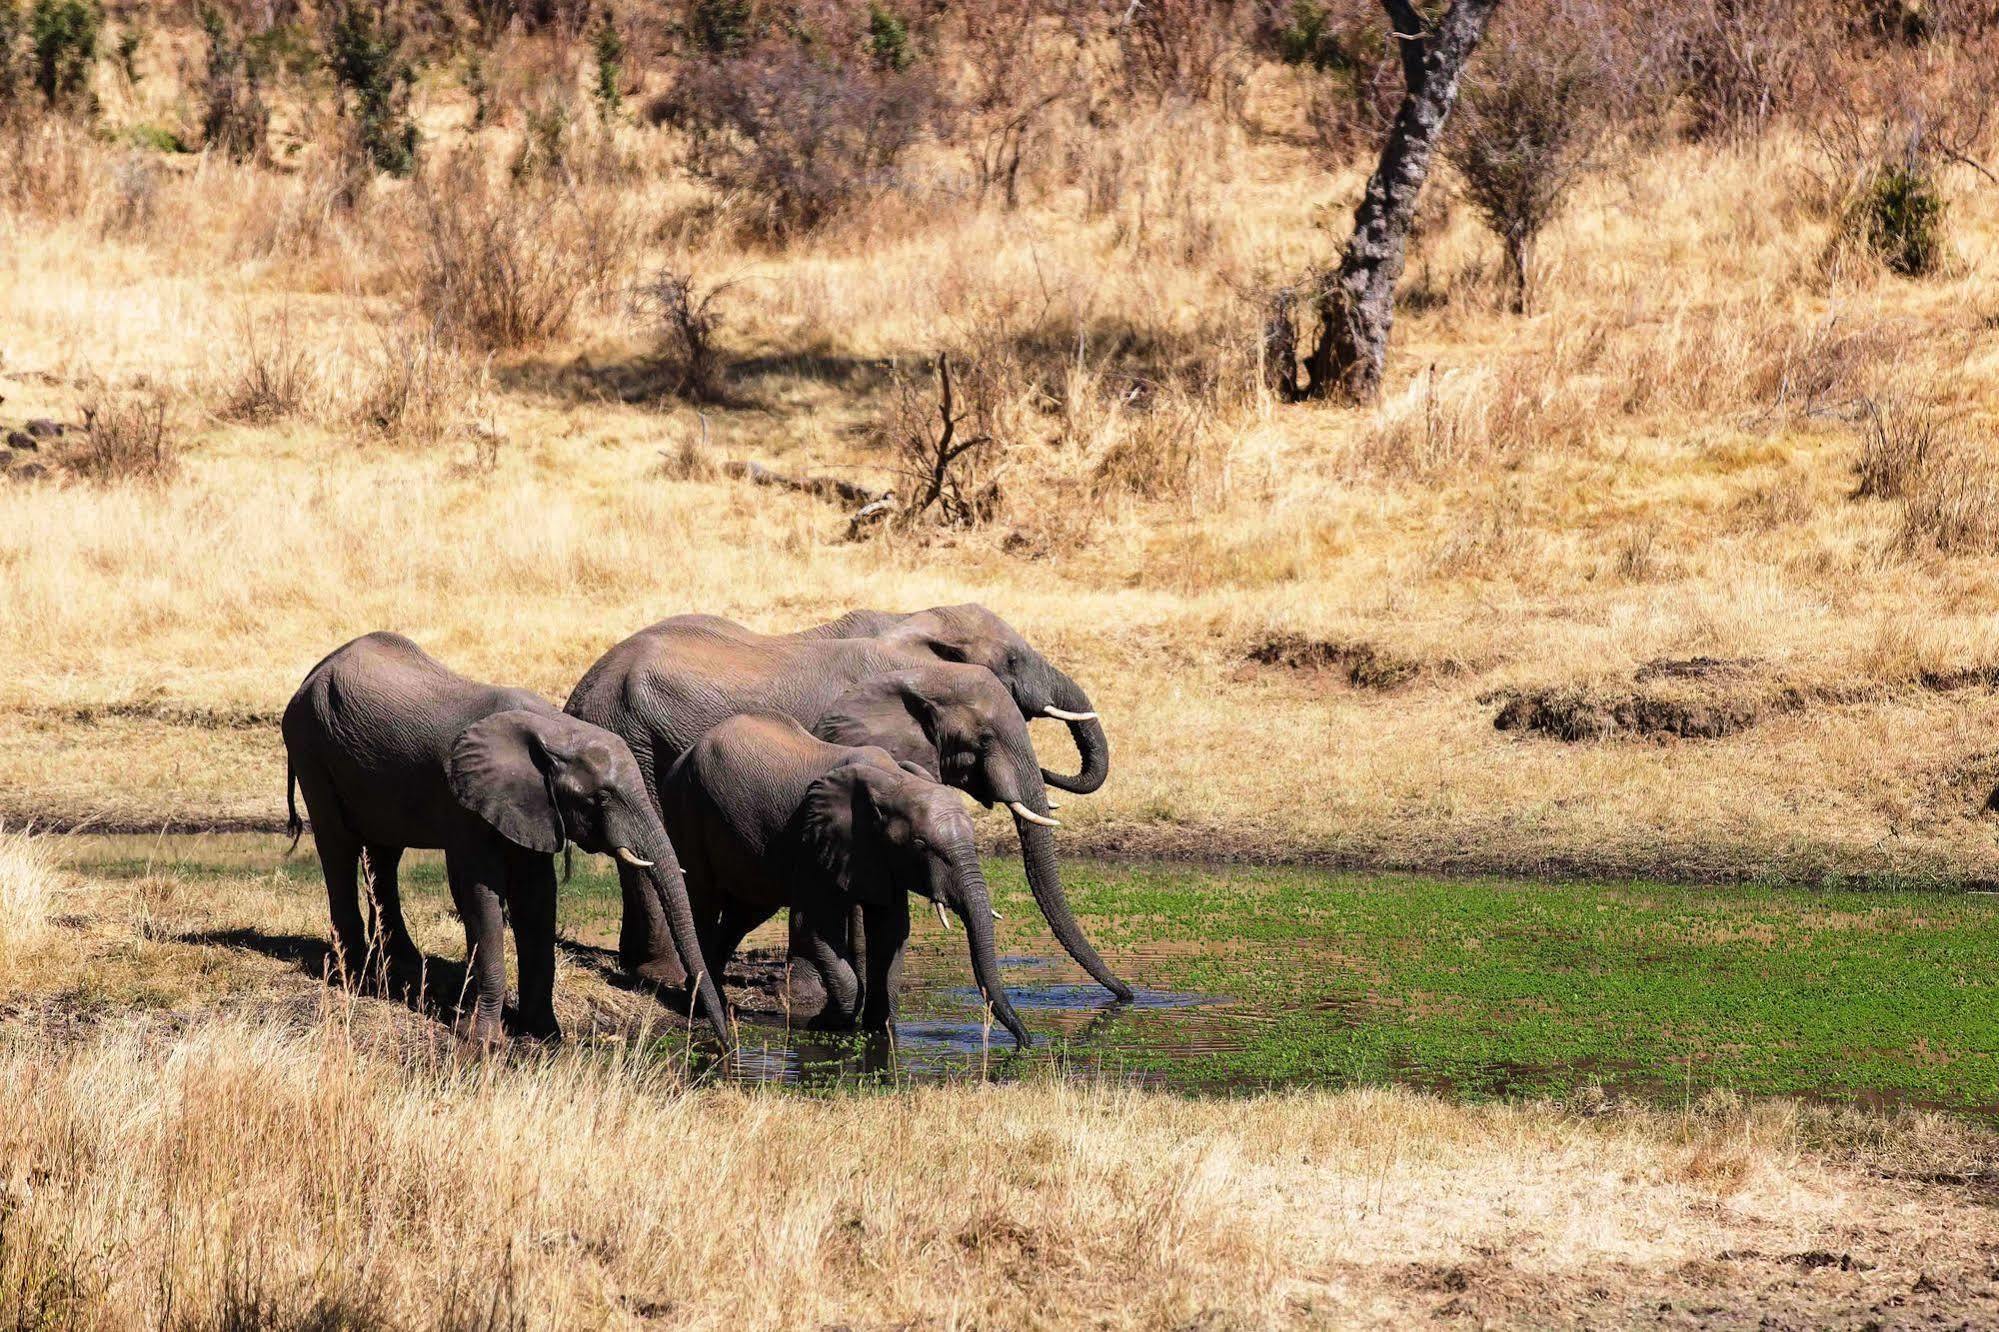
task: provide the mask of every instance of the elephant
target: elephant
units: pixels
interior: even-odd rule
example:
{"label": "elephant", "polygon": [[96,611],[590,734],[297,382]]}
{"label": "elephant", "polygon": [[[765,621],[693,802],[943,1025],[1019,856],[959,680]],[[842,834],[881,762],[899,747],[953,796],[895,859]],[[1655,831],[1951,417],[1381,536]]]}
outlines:
{"label": "elephant", "polygon": [[[799,952],[816,974],[828,1000],[815,1025],[891,1029],[909,925],[909,894],[927,898],[941,917],[948,908],[964,923],[976,983],[999,1024],[1024,1048],[1031,1042],[1000,981],[989,894],[976,851],[973,824],[960,796],[875,747],[833,744],[810,735],[789,716],[740,713],[717,724],[680,755],[659,781],[661,805],[671,836],[680,848],[709,973],[721,975],[746,934],[781,910],[790,910]],[[857,909],[863,926],[857,937],[848,928]]]}
{"label": "elephant", "polygon": [[[503,910],[511,918],[520,972],[520,1028],[532,1038],[561,1039],[553,1005],[556,882],[553,854],[573,844],[619,860],[628,926],[645,932],[649,948],[674,947],[698,976],[701,1008],[727,1041],[724,1013],[712,979],[700,970],[699,939],[678,860],[627,744],[614,734],[571,717],[531,691],[482,684],[453,673],[404,636],[377,631],[344,644],[313,667],[284,711],[288,821],[294,848],[303,832],[294,790],[304,798],[329,895],[336,969],[343,983],[356,986],[381,970],[404,980],[420,972],[422,958],[402,918],[396,870],[407,847],[443,849],[451,895],[464,924],[476,1000],[463,1033],[483,1045],[500,1041],[505,993]],[[385,957],[366,939],[357,898],[357,869],[366,851]]]}
{"label": "elephant", "polygon": [[[733,715],[757,712],[787,716],[830,741],[880,744],[986,804],[1005,803],[1015,818],[1030,888],[1058,941],[1087,972],[1119,999],[1129,1001],[1133,991],[1108,968],[1082,931],[1065,898],[1056,865],[1052,818],[1040,766],[1013,698],[984,667],[938,661],[929,651],[893,641],[795,638],[759,635],[719,616],[683,615],[656,623],[607,650],[578,683],[565,705],[571,714],[619,734],[630,744],[649,786],[710,727]],[[661,956],[640,972],[677,985],[672,959]]]}
{"label": "elephant", "polygon": [[1047,717],[1067,724],[1081,758],[1080,770],[1073,776],[1043,769],[1045,784],[1070,793],[1087,794],[1101,788],[1109,773],[1109,749],[1104,729],[1087,693],[1069,676],[1053,665],[1010,625],[984,606],[971,603],[908,613],[858,610],[790,636],[799,639],[870,639],[929,654],[938,660],[983,666],[1005,683],[1024,719]]}

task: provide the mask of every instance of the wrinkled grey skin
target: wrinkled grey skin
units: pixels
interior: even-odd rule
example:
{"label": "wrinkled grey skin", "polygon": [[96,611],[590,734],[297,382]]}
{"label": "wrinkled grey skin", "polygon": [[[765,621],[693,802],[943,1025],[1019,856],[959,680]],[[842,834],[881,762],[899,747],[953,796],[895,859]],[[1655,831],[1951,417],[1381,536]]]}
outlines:
{"label": "wrinkled grey skin", "polygon": [[[938,660],[984,666],[1007,686],[1024,720],[1043,717],[1050,706],[1075,714],[1095,711],[1088,696],[1072,678],[1057,668],[1002,619],[982,605],[969,603],[909,613],[859,610],[791,636],[802,639],[872,639],[928,654]],[[1109,773],[1109,751],[1106,734],[1100,721],[1065,722],[1082,758],[1079,772],[1072,776],[1043,769],[1046,784],[1079,795],[1099,790]]]}
{"label": "wrinkled grey skin", "polygon": [[[569,713],[620,735],[629,743],[651,790],[657,777],[710,728],[731,716],[758,712],[786,716],[831,741],[878,744],[986,804],[1017,802],[1041,819],[1051,816],[1040,766],[1010,693],[983,667],[940,662],[929,651],[882,639],[827,640],[760,635],[719,617],[689,614],[657,623],[612,648],[583,677],[566,703]],[[1074,919],[1057,872],[1052,829],[1014,813],[1030,888],[1057,939],[1085,970],[1120,999],[1129,1000],[1132,992],[1105,964]],[[648,973],[672,982],[674,963],[665,948],[653,947]]]}
{"label": "wrinkled grey skin", "polygon": [[[303,831],[290,790],[294,782],[306,803],[328,891],[338,973],[345,984],[358,984],[385,969],[398,985],[414,985],[423,960],[402,919],[396,868],[406,847],[443,849],[450,891],[465,927],[476,1002],[462,1024],[464,1035],[486,1044],[501,1039],[505,991],[503,912],[511,918],[519,964],[521,1030],[537,1039],[560,1039],[552,1004],[556,889],[553,854],[570,842],[597,854],[624,850],[653,865],[628,871],[626,913],[647,922],[690,961],[699,959],[699,942],[678,861],[628,748],[617,736],[564,714],[532,692],[486,685],[454,674],[401,635],[375,632],[343,645],[310,671],[283,714],[291,831]],[[370,942],[358,907],[357,872],[364,849],[371,872],[380,933]],[[702,975],[701,1004],[726,1041],[723,1010],[712,983]]]}
{"label": "wrinkled grey skin", "polygon": [[[709,972],[721,975],[746,934],[783,909],[792,912],[794,945],[826,996],[814,1025],[889,1030],[893,1024],[912,893],[955,913],[965,928],[975,980],[998,1022],[1024,1047],[1030,1041],[1000,982],[989,893],[980,868],[970,817],[957,793],[901,766],[883,749],[830,744],[810,736],[790,717],[739,714],[708,730],[660,779],[660,798],[672,839],[680,847]],[[856,910],[862,919],[859,939],[848,928]]]}

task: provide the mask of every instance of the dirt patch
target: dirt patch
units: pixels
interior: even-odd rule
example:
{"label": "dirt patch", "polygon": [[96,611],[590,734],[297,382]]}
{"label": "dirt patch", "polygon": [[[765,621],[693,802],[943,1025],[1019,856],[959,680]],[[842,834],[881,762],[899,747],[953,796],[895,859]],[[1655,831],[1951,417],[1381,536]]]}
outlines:
{"label": "dirt patch", "polygon": [[1580,688],[1567,687],[1503,695],[1494,723],[1495,729],[1531,731],[1572,743],[1628,736],[1643,738],[1716,739],[1742,732],[1772,714],[1801,710],[1807,700],[1798,690],[1784,689],[1762,697],[1752,694],[1689,694],[1638,690],[1607,695]]}
{"label": "dirt patch", "polygon": [[1279,633],[1253,644],[1245,654],[1245,661],[1252,665],[1276,668],[1302,674],[1331,677],[1358,689],[1386,692],[1404,686],[1432,672],[1434,668],[1365,640],[1321,640],[1294,633]]}

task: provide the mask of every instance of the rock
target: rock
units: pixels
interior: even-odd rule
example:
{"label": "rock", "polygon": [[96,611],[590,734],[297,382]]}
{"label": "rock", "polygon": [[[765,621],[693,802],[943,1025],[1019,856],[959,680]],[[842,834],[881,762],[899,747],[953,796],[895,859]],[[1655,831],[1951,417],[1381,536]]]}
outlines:
{"label": "rock", "polygon": [[60,437],[64,433],[65,426],[46,418],[38,418],[26,422],[26,433],[37,439],[51,439]]}
{"label": "rock", "polygon": [[34,451],[39,449],[39,443],[34,437],[23,431],[16,430],[9,432],[6,438],[6,444],[11,449]]}
{"label": "rock", "polygon": [[48,475],[49,469],[40,462],[28,461],[7,469],[7,474],[12,480],[30,482],[42,479]]}

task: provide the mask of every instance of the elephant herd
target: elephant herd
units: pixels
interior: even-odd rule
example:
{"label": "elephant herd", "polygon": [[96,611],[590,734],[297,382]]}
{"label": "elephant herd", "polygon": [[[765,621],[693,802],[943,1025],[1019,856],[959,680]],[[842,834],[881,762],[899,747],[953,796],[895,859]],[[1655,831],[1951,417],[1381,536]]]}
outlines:
{"label": "elephant herd", "polygon": [[[994,1018],[1023,1047],[1030,1041],[1000,982],[992,908],[963,794],[1013,814],[1032,894],[1064,949],[1119,1000],[1132,997],[1085,937],[1067,903],[1055,861],[1052,788],[1088,794],[1104,782],[1110,761],[1104,730],[1085,692],[988,609],[968,604],[903,614],[861,610],[796,634],[764,635],[711,615],[674,616],[611,647],[578,682],[562,711],[533,692],[478,683],[453,673],[403,636],[374,632],[339,647],[309,672],[283,714],[290,833],[303,835],[293,790],[304,799],[328,891],[336,970],[343,983],[411,992],[421,987],[423,959],[402,918],[397,867],[405,848],[442,849],[450,892],[467,934],[470,1000],[460,1031],[483,1045],[504,1040],[504,929],[511,920],[519,978],[518,1031],[534,1039],[560,1039],[554,1010],[556,854],[572,846],[615,858],[622,891],[619,962],[633,976],[688,996],[727,1044],[730,1031],[718,981],[745,936],[781,911],[789,913],[789,995],[818,1027],[892,1027],[913,894],[963,923],[976,982]],[[1074,776],[1042,768],[1028,734],[1033,717],[1066,723],[1081,759]],[[376,922],[371,934],[359,908],[364,863]]]}

